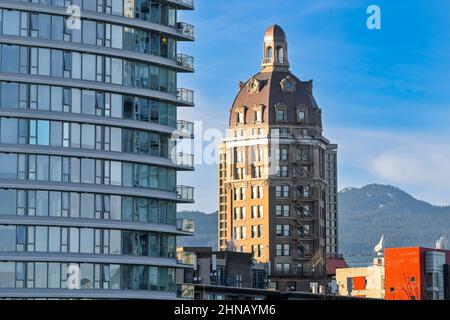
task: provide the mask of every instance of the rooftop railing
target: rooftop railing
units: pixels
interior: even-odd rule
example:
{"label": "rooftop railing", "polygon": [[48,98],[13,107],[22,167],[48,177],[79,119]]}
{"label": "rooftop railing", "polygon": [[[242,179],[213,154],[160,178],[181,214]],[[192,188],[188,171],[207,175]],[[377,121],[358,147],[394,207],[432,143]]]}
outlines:
{"label": "rooftop railing", "polygon": [[177,123],[177,130],[178,130],[191,135],[192,138],[194,135],[194,123],[188,121],[182,120],[178,120]]}
{"label": "rooftop railing", "polygon": [[194,201],[194,188],[192,187],[181,185],[182,186],[177,186],[177,197],[180,201],[181,200],[192,202]]}
{"label": "rooftop railing", "polygon": [[177,57],[177,63],[178,65],[189,69],[194,70],[194,57],[184,54],[178,54]]}
{"label": "rooftop railing", "polygon": [[193,25],[183,22],[178,22],[177,25],[177,31],[183,35],[193,38],[194,38],[195,34],[195,28]]}
{"label": "rooftop railing", "polygon": [[[194,233],[195,231],[195,223],[193,219],[179,218],[181,219],[177,219],[177,230],[180,231],[190,233]],[[184,258],[189,257],[188,252],[184,252],[183,254],[188,255]],[[185,263],[188,264],[194,264],[192,263]],[[193,262],[193,257],[191,257],[192,259]]]}
{"label": "rooftop railing", "polygon": [[181,102],[191,105],[195,104],[194,103],[194,91],[193,91],[189,89],[182,88],[178,88],[177,93],[177,98],[179,102]]}

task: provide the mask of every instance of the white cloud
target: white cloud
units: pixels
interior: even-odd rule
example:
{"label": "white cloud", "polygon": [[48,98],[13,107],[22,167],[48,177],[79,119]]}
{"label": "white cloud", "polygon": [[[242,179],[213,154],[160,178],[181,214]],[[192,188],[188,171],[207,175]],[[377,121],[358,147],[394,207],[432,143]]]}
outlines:
{"label": "white cloud", "polygon": [[340,187],[361,186],[361,181],[368,183],[376,182],[393,184],[421,199],[436,204],[450,204],[450,198],[450,150],[447,139],[448,133],[444,132],[425,132],[421,133],[404,131],[358,130],[333,127],[330,131],[329,139],[339,144],[339,164],[340,168],[339,177],[347,184]]}

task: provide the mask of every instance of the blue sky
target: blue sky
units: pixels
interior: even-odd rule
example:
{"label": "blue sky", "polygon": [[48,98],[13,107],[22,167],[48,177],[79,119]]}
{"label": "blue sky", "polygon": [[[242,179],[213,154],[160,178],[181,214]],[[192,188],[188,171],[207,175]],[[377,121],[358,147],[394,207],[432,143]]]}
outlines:
{"label": "blue sky", "polygon": [[[239,80],[245,81],[260,70],[264,29],[275,23],[283,27],[288,37],[291,71],[302,80],[314,79],[314,95],[323,112],[324,135],[332,141],[339,144],[339,188],[362,186],[369,183],[383,183],[396,185],[423,200],[438,204],[450,204],[450,27],[450,1],[436,0],[286,0],[282,1],[268,0],[249,1],[237,0],[196,0],[196,11],[182,13],[179,19],[196,25],[196,43],[182,43],[178,50],[196,57],[196,74],[180,75],[179,85],[196,90],[196,109],[182,109],[179,118],[203,123],[197,126],[196,136],[199,144],[206,129],[226,130],[228,113],[237,92]],[[179,208],[211,212],[217,210],[217,166],[213,164],[198,164],[195,172],[181,173],[179,182],[196,187],[196,204]],[[372,4],[379,5],[382,15],[382,30],[368,30],[366,8]],[[197,159],[201,159],[202,154],[196,154]],[[212,143],[205,140],[204,145]]]}

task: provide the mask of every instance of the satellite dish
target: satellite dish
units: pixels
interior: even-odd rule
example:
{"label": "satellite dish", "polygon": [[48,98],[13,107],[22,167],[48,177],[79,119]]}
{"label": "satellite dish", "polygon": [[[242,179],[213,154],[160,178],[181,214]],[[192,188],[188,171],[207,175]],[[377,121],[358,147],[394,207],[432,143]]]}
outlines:
{"label": "satellite dish", "polygon": [[236,281],[235,277],[230,276],[226,277],[226,278],[225,282],[227,286],[234,286],[236,285]]}
{"label": "satellite dish", "polygon": [[443,236],[439,238],[440,239],[436,241],[436,249],[443,250],[447,250],[448,245],[448,241],[445,236]]}
{"label": "satellite dish", "polygon": [[379,242],[374,248],[374,250],[377,256],[381,257],[384,254],[382,253],[384,246],[384,233],[381,237],[380,241]]}

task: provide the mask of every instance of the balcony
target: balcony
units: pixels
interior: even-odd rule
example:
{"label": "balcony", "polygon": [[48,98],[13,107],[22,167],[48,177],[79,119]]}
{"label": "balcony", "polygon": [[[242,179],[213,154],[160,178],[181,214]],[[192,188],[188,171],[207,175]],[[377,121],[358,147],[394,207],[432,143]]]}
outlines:
{"label": "balcony", "polygon": [[[177,219],[177,230],[180,231],[188,233],[194,233],[195,231],[195,223],[193,219],[179,218],[181,219]],[[192,263],[184,263],[187,264],[193,264],[193,256],[191,257],[187,257],[192,253],[187,252],[183,252],[182,255],[186,255],[185,258],[192,258]]]}
{"label": "balcony", "polygon": [[181,185],[183,186],[177,186],[177,199],[184,201],[190,202],[194,202],[194,188],[192,187],[185,186]]}
{"label": "balcony", "polygon": [[187,105],[194,105],[194,91],[188,89],[182,88],[178,88],[177,93],[177,97],[178,101],[183,103]]}
{"label": "balcony", "polygon": [[178,22],[177,25],[177,32],[185,36],[192,38],[194,38],[195,32],[195,28],[193,25],[186,23],[182,22]]}
{"label": "balcony", "polygon": [[194,57],[184,54],[177,54],[177,64],[192,71],[194,71]]}
{"label": "balcony", "polygon": [[178,152],[171,156],[171,160],[177,165],[189,168],[194,168],[194,157],[193,155],[181,152]]}
{"label": "balcony", "polygon": [[264,58],[262,63],[263,65],[268,64],[273,64],[274,60],[273,58]]}
{"label": "balcony", "polygon": [[188,6],[192,8],[194,8],[194,0],[174,0],[174,1],[183,5]]}
{"label": "balcony", "polygon": [[[183,251],[177,253],[177,262],[181,264],[189,265],[193,266],[195,261],[195,254],[191,252],[187,252]],[[181,220],[183,219],[178,219]]]}
{"label": "balcony", "polygon": [[182,120],[178,120],[177,123],[177,130],[190,135],[192,140],[194,137],[194,123],[188,121]]}
{"label": "balcony", "polygon": [[195,286],[191,285],[181,284],[179,284],[177,288],[177,294],[178,298],[185,299],[194,299],[195,295]]}

